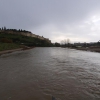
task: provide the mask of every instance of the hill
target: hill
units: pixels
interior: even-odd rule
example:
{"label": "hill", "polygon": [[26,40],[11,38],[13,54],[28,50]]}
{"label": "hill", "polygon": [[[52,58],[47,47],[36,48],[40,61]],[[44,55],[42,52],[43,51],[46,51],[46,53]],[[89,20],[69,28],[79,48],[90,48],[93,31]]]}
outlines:
{"label": "hill", "polygon": [[36,35],[28,31],[22,30],[11,29],[7,29],[3,28],[2,30],[0,27],[0,46],[2,49],[1,45],[5,45],[7,48],[7,43],[9,45],[13,45],[13,48],[15,43],[15,47],[25,46],[34,47],[48,47],[52,46],[52,44],[50,40],[46,38],[45,38],[42,36]]}

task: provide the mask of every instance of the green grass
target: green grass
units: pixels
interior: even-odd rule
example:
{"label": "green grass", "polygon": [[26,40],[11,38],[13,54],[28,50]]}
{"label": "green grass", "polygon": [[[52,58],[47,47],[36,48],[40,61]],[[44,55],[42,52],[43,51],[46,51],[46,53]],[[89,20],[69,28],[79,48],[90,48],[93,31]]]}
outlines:
{"label": "green grass", "polygon": [[[34,47],[32,46],[39,47],[37,46],[43,47],[47,47],[52,46],[52,43],[48,43],[46,40],[42,40],[38,38],[34,37],[29,37],[21,35],[14,34],[0,33],[0,42],[3,43],[8,43],[8,41],[11,41],[12,43],[21,45],[21,44],[31,47],[31,46]],[[2,41],[3,38],[4,41]]]}
{"label": "green grass", "polygon": [[20,48],[20,45],[19,45],[12,43],[0,43],[0,51],[8,50]]}

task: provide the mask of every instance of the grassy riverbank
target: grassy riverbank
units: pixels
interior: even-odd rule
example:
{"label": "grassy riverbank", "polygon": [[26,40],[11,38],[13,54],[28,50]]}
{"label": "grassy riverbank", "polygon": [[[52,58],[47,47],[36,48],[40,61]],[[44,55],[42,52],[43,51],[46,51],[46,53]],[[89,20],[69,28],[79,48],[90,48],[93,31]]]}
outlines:
{"label": "grassy riverbank", "polygon": [[21,46],[17,44],[13,43],[0,43],[0,51],[9,50],[14,49],[21,48]]}
{"label": "grassy riverbank", "polygon": [[[37,47],[48,47],[52,46],[52,43],[47,41],[48,40],[44,40],[34,37],[30,37],[17,34],[19,35],[15,34],[12,34],[2,33],[0,35],[0,43],[15,43],[13,44],[23,45],[31,47],[31,46],[34,47],[32,46]],[[15,45],[15,47],[16,47],[16,46]]]}

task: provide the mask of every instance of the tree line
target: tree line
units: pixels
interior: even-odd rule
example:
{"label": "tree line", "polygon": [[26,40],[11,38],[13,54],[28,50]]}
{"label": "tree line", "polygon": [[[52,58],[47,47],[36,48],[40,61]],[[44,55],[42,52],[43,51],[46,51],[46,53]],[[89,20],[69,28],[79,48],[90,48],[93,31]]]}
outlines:
{"label": "tree line", "polygon": [[0,30],[4,31],[8,31],[21,32],[26,32],[30,33],[32,32],[20,29],[16,30],[18,29],[9,29],[4,26],[5,27],[0,28]]}

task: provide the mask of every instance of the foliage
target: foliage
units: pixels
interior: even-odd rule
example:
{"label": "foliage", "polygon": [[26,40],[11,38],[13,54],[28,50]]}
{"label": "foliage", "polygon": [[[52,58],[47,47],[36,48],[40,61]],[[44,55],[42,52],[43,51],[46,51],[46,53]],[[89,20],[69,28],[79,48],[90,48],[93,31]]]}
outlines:
{"label": "foliage", "polygon": [[12,43],[0,43],[0,51],[13,49],[20,48],[20,46],[16,44]]}
{"label": "foliage", "polygon": [[53,45],[56,47],[60,47],[61,46],[59,42],[58,44],[57,42]]}
{"label": "foliage", "polygon": [[3,38],[2,38],[1,37],[0,42],[5,43],[12,43],[12,40],[11,39]]}
{"label": "foliage", "polygon": [[49,42],[45,40],[42,40],[38,38],[34,37],[29,37],[21,35],[13,34],[0,33],[0,42],[3,43],[14,43],[20,45],[22,44],[28,46],[33,46],[46,47],[52,46],[53,45]]}

